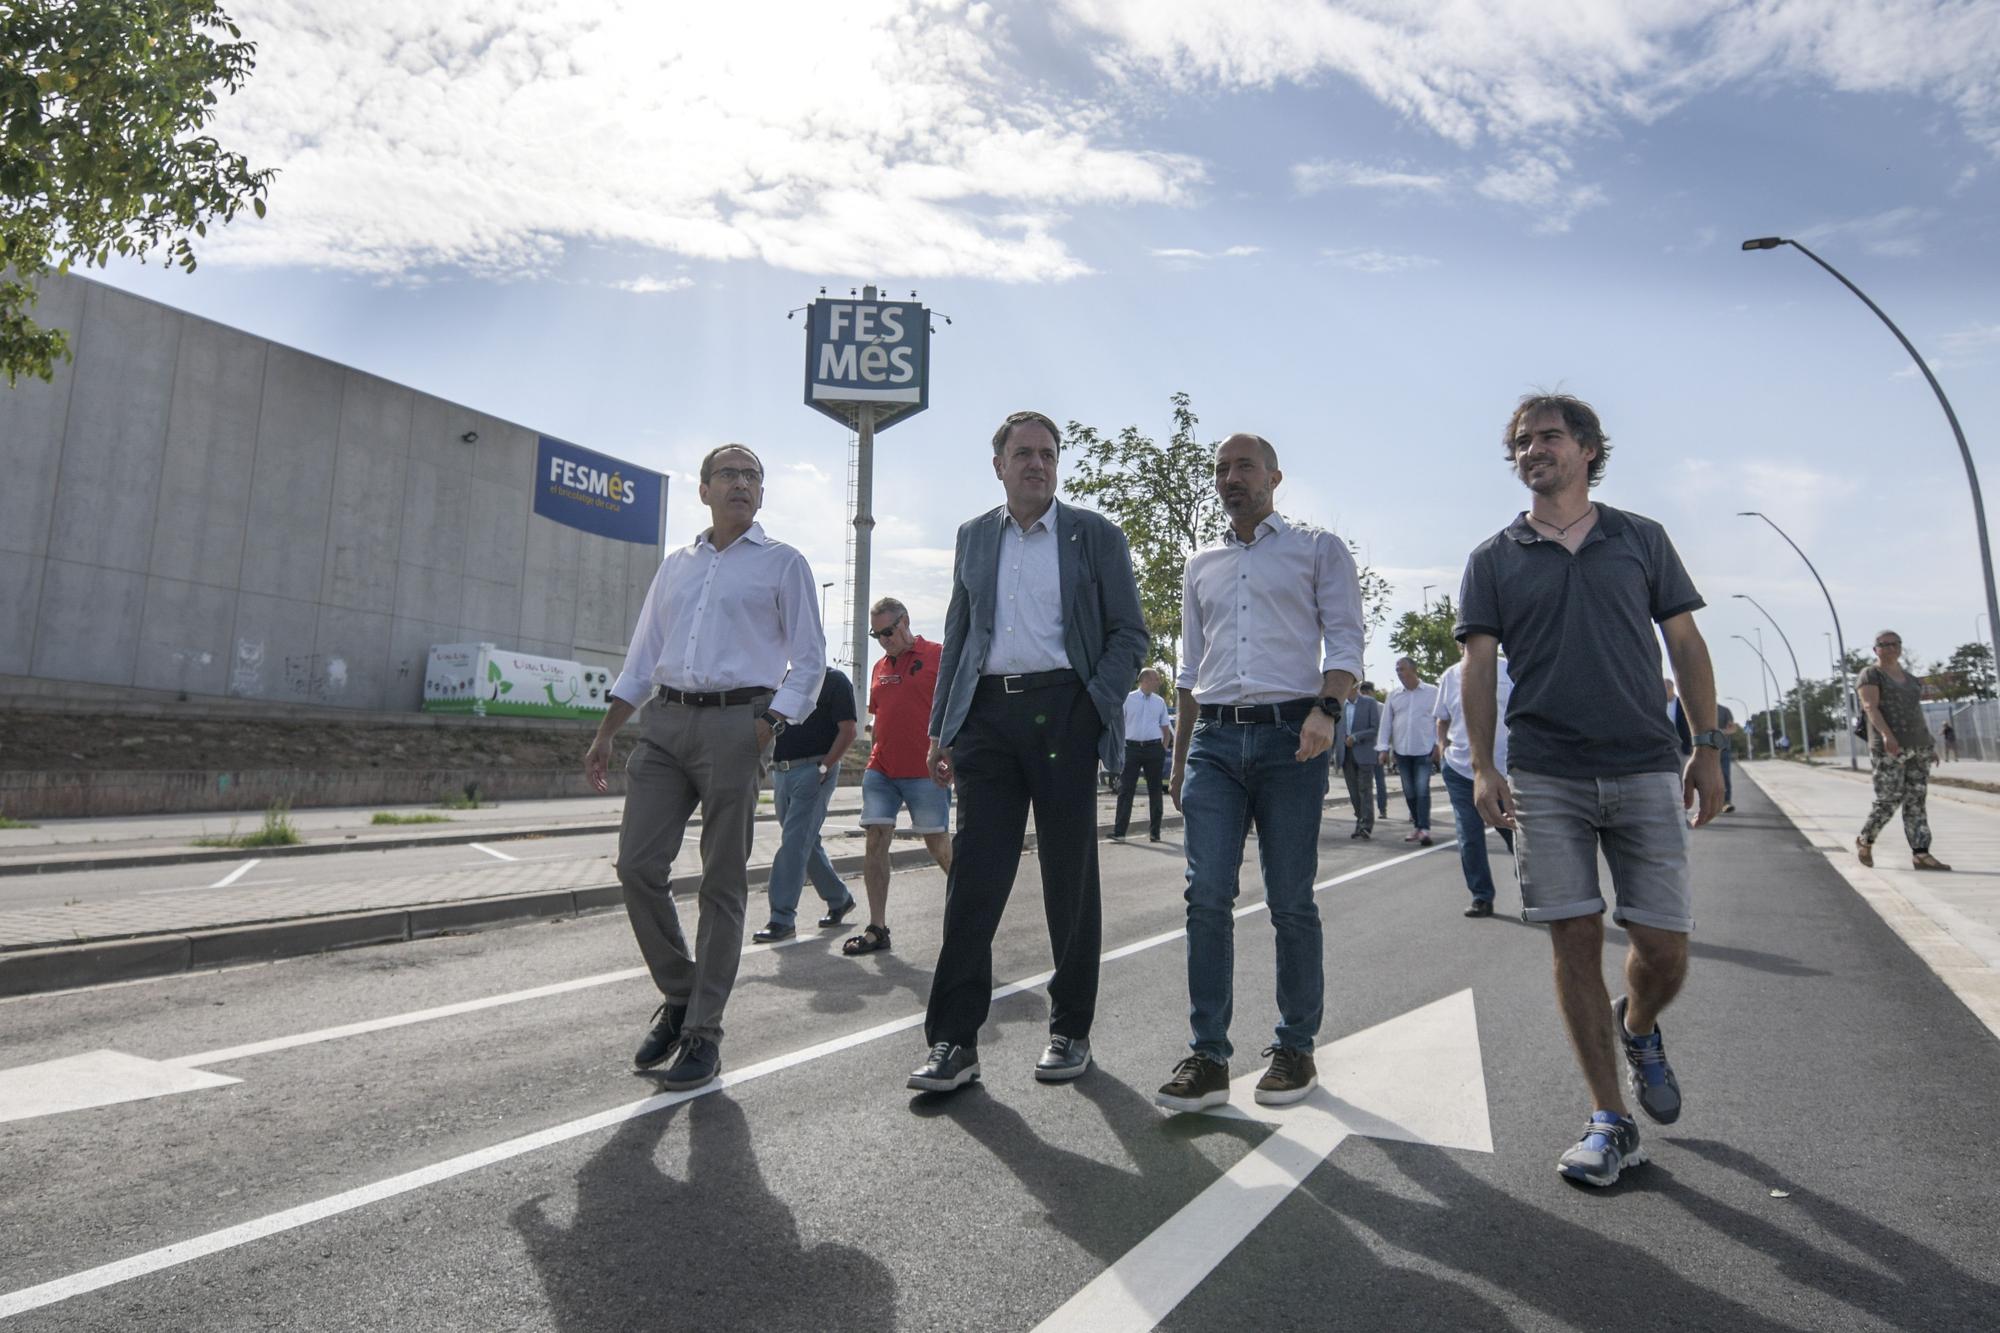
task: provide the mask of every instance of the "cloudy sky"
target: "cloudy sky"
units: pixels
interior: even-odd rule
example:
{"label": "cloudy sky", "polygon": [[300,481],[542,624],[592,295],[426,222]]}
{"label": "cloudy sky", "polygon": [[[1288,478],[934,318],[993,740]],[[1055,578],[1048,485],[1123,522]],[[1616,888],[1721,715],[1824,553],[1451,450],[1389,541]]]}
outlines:
{"label": "cloudy sky", "polygon": [[1005,412],[1025,405],[1104,428],[1168,429],[1168,394],[1185,389],[1212,438],[1240,428],[1269,436],[1284,456],[1280,508],[1348,534],[1395,585],[1398,612],[1457,585],[1465,553],[1523,505],[1497,443],[1512,400],[1530,387],[1566,387],[1598,406],[1617,449],[1600,498],[1665,521],[1712,606],[1702,617],[1726,696],[1761,700],[1749,594],[1779,618],[1808,672],[1827,669],[1829,617],[1805,569],[1773,532],[1735,511],[1763,508],[1811,553],[1834,591],[1851,646],[1890,624],[1928,661],[1973,638],[1983,599],[1965,472],[1936,403],[1890,335],[1846,292],[1797,252],[1739,253],[1745,236],[1800,237],[1872,293],[1933,360],[1992,484],[2000,475],[2000,11],[1992,0],[1484,0],[1055,0],[1046,4],[903,0],[708,5],[599,0],[238,0],[231,12],[261,50],[254,81],[227,106],[218,135],[279,175],[268,216],[210,236],[195,276],[121,267],[120,285],[675,475],[669,541],[691,538],[704,514],[681,475],[715,442],[750,441],[770,466],[766,526],[805,550],[823,579],[843,578],[847,436],[799,401],[804,330],[785,315],[825,286],[915,290],[937,313],[930,409],[880,437],[874,591],[900,594],[933,635],[941,619],[956,523],[998,501],[984,442]]}

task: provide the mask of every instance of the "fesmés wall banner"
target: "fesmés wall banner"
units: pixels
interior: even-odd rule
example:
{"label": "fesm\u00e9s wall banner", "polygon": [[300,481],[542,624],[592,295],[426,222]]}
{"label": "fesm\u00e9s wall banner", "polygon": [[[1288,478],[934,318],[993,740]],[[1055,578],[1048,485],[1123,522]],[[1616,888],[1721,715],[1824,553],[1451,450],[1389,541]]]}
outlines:
{"label": "fesm\u00e9s wall banner", "polygon": [[665,478],[659,474],[546,435],[539,437],[533,503],[533,512],[577,529],[610,538],[651,545],[661,541]]}

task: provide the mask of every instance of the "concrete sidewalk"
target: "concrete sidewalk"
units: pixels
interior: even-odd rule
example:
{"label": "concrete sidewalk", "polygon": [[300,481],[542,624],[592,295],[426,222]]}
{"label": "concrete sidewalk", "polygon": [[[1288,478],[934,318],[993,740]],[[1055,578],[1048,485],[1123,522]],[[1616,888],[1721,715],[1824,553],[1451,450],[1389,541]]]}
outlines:
{"label": "concrete sidewalk", "polygon": [[[1755,781],[1847,881],[1993,1032],[2000,1038],[2000,794],[1932,784],[1927,807],[1935,856],[1954,867],[1950,873],[1915,871],[1898,817],[1877,836],[1873,869],[1861,867],[1854,853],[1854,842],[1873,798],[1869,772],[1781,761],[1737,764],[1736,775]],[[1964,763],[1943,766],[1948,775],[1974,778],[1973,769],[2000,770],[2000,765]]]}

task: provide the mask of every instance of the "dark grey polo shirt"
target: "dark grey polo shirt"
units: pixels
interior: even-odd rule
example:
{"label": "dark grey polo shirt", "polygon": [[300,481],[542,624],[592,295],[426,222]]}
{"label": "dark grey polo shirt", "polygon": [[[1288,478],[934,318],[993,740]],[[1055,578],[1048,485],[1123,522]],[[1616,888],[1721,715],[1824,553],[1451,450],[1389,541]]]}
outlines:
{"label": "dark grey polo shirt", "polygon": [[1573,556],[1556,540],[1541,535],[1522,516],[1471,552],[1462,582],[1456,638],[1478,633],[1500,639],[1514,687],[1507,713],[1510,768],[1553,777],[1597,777],[1682,769],[1675,728],[1667,715],[1656,623],[1705,606],[1661,524],[1599,503],[1596,523]]}

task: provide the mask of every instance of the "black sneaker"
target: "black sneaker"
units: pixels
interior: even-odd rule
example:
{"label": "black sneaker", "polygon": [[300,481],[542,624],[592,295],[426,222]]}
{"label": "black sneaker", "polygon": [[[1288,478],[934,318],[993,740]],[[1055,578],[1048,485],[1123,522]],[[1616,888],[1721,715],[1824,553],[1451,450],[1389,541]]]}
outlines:
{"label": "black sneaker", "polygon": [[1035,1078],[1042,1082],[1062,1082],[1080,1077],[1090,1066],[1092,1058],[1088,1039],[1052,1034],[1047,1047],[1035,1066]]}
{"label": "black sneaker", "polygon": [[980,1072],[976,1049],[947,1042],[938,1042],[931,1047],[924,1065],[912,1072],[905,1086],[915,1090],[934,1092],[952,1091],[980,1078]]}
{"label": "black sneaker", "polygon": [[1267,1072],[1255,1087],[1254,1100],[1260,1105],[1283,1105],[1296,1102],[1306,1097],[1317,1084],[1316,1065],[1309,1051],[1273,1045],[1262,1052],[1271,1062]]}
{"label": "black sneaker", "polygon": [[1606,1111],[1593,1112],[1580,1140],[1559,1158],[1558,1171],[1564,1177],[1601,1188],[1614,1184],[1624,1168],[1646,1163],[1647,1154],[1640,1144],[1639,1132],[1634,1120]]}
{"label": "black sneaker", "polygon": [[1652,1032],[1642,1037],[1628,1036],[1624,1021],[1629,997],[1621,996],[1613,1004],[1614,1023],[1628,1066],[1628,1085],[1641,1109],[1656,1123],[1669,1124],[1677,1120],[1681,1112],[1682,1100],[1676,1077],[1665,1057],[1662,1032],[1656,1021]]}
{"label": "black sneaker", "polygon": [[1491,899],[1474,899],[1471,905],[1464,911],[1463,915],[1470,918],[1489,917],[1493,915],[1493,905]]}
{"label": "black sneaker", "polygon": [[662,1087],[668,1091],[683,1091],[699,1088],[714,1080],[721,1071],[721,1060],[718,1046],[714,1041],[698,1036],[690,1036],[681,1042],[679,1058],[667,1071],[662,1081]]}
{"label": "black sneaker", "polygon": [[1157,1091],[1154,1098],[1157,1105],[1175,1112],[1195,1112],[1228,1102],[1230,1087],[1228,1064],[1193,1053],[1179,1062],[1175,1067],[1172,1078]]}
{"label": "black sneaker", "polygon": [[644,1070],[652,1068],[667,1058],[678,1041],[687,1010],[686,1004],[676,1005],[669,1001],[662,1003],[653,1016],[653,1026],[633,1057],[633,1069]]}

